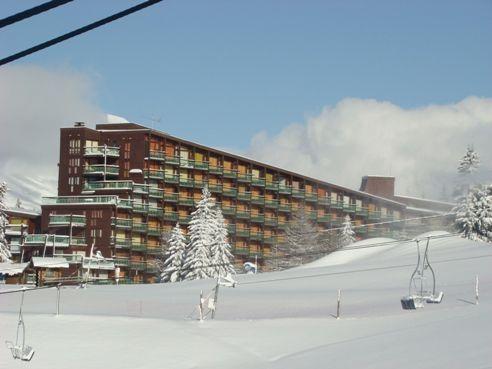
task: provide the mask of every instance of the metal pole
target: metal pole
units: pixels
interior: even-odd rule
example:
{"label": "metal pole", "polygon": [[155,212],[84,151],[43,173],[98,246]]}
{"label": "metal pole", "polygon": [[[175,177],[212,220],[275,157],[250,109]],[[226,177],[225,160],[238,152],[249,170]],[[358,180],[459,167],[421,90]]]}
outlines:
{"label": "metal pole", "polygon": [[338,289],[337,302],[337,308],[336,319],[339,319],[340,317],[340,313],[341,297],[341,291],[342,290]]}
{"label": "metal pole", "polygon": [[475,304],[478,305],[479,303],[479,280],[478,275],[476,275],[475,292]]}
{"label": "metal pole", "polygon": [[58,283],[57,286],[57,308],[56,315],[58,316],[60,312],[60,297],[61,283]]}
{"label": "metal pole", "polygon": [[48,234],[46,234],[45,237],[45,241],[43,251],[43,259],[45,256],[46,250],[48,239]]}
{"label": "metal pole", "polygon": [[107,146],[108,145],[104,144],[103,149],[104,165],[104,171],[103,180],[106,181],[106,169],[107,163],[106,150]]}
{"label": "metal pole", "polygon": [[203,290],[201,290],[200,293],[199,310],[200,322],[203,322]]}
{"label": "metal pole", "polygon": [[258,264],[258,258],[256,254],[255,257],[255,273],[253,274],[257,274]]}

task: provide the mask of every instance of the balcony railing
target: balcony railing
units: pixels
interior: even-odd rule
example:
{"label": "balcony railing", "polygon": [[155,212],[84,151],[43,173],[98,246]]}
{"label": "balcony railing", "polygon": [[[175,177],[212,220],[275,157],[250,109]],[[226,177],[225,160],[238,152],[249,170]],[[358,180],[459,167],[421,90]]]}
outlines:
{"label": "balcony railing", "polygon": [[150,169],[145,171],[145,177],[148,178],[159,179],[163,180],[165,177],[165,172],[161,170],[156,170]]}
{"label": "balcony railing", "polygon": [[160,227],[156,227],[148,226],[147,231],[148,235],[151,236],[160,236],[162,232],[161,228]]}
{"label": "balcony railing", "polygon": [[258,195],[253,194],[251,197],[251,201],[253,204],[262,205],[264,204],[265,200],[264,196]]}
{"label": "balcony railing", "polygon": [[305,191],[302,189],[300,189],[292,188],[292,194],[291,192],[292,197],[297,198],[304,198],[305,194]]}
{"label": "balcony railing", "polygon": [[249,255],[249,248],[245,247],[235,247],[233,250],[233,254],[247,256]]}
{"label": "balcony railing", "polygon": [[224,167],[223,172],[223,176],[226,178],[237,178],[237,171],[229,169],[225,169]]}
{"label": "balcony railing", "polygon": [[84,186],[84,191],[109,190],[131,190],[133,187],[133,182],[131,181],[97,181],[95,182],[86,182]]}
{"label": "balcony railing", "polygon": [[131,209],[133,206],[133,201],[129,199],[119,199],[118,202],[118,208]]}
{"label": "balcony railing", "polygon": [[236,218],[243,219],[249,219],[250,217],[250,213],[245,211],[237,210],[236,213]]}
{"label": "balcony railing", "polygon": [[166,164],[177,165],[179,165],[180,161],[180,158],[177,156],[170,156],[166,155],[165,158],[165,160]]}
{"label": "balcony railing", "polygon": [[89,165],[85,167],[84,168],[84,174],[87,175],[102,175],[106,174],[107,175],[118,176],[119,174],[119,166],[115,165],[108,165],[97,164],[93,165]]}
{"label": "balcony railing", "polygon": [[165,192],[163,196],[164,200],[164,201],[169,202],[178,202],[179,196],[179,194],[177,193],[173,193]]}
{"label": "balcony railing", "polygon": [[237,195],[237,189],[233,188],[229,188],[225,187],[223,189],[223,195],[225,196],[232,197],[236,197]]}
{"label": "balcony railing", "polygon": [[257,215],[253,214],[251,216],[251,222],[258,223],[263,223],[265,219],[264,215],[256,214]]}
{"label": "balcony railing", "polygon": [[179,220],[178,219],[178,213],[174,212],[165,212],[163,216],[164,220],[175,221]]}
{"label": "balcony railing", "polygon": [[180,167],[187,168],[194,168],[195,164],[194,160],[188,159],[180,158]]}
{"label": "balcony railing", "polygon": [[164,216],[163,215],[163,209],[159,207],[150,207],[149,205],[148,212],[149,216],[160,217]]}
{"label": "balcony railing", "polygon": [[278,211],[283,212],[290,212],[291,210],[291,206],[290,204],[280,203],[278,207]]}
{"label": "balcony railing", "polygon": [[318,201],[318,197],[316,193],[306,192],[305,195],[305,200],[309,202],[316,202]]}
{"label": "balcony railing", "polygon": [[127,258],[114,258],[114,260],[115,266],[126,267],[128,267],[130,262],[131,261]]}
{"label": "balcony railing", "polygon": [[381,217],[381,212],[379,211],[369,211],[368,215],[368,219],[371,220],[379,220]]}
{"label": "balcony railing", "polygon": [[253,240],[258,241],[262,241],[263,239],[263,233],[261,232],[250,232],[250,239]]}
{"label": "balcony railing", "polygon": [[131,228],[133,223],[132,219],[118,218],[113,218],[112,221],[112,225],[116,227],[117,228],[122,228],[129,229]]}
{"label": "balcony railing", "polygon": [[72,214],[74,215],[50,215],[49,220],[49,227],[69,226],[72,225],[72,227],[85,227],[86,225],[86,217],[83,215],[78,215]]}
{"label": "balcony railing", "polygon": [[134,203],[133,206],[133,211],[139,213],[147,213],[148,211],[148,204],[136,203]]}
{"label": "balcony railing", "polygon": [[121,238],[117,238],[114,240],[115,246],[118,249],[130,249],[132,245],[132,240],[130,239]]}
{"label": "balcony railing", "polygon": [[73,246],[85,246],[87,245],[87,241],[86,241],[85,237],[72,237],[70,241],[70,245]]}
{"label": "balcony railing", "polygon": [[250,183],[252,180],[252,176],[251,174],[243,173],[238,173],[237,176],[237,181],[240,182]]}
{"label": "balcony railing", "polygon": [[175,184],[179,183],[179,177],[178,175],[170,174],[165,173],[165,175],[164,179],[166,183],[171,183]]}
{"label": "balcony railing", "polygon": [[236,236],[239,237],[249,237],[250,233],[250,230],[248,229],[240,228],[236,228]]}
{"label": "balcony railing", "polygon": [[147,246],[147,254],[157,255],[162,253],[163,251],[163,249],[159,246],[149,246],[151,245]]}
{"label": "balcony railing", "polygon": [[146,233],[147,231],[147,224],[145,223],[133,223],[133,227],[132,228],[133,232],[137,232]]}
{"label": "balcony railing", "polygon": [[149,196],[151,197],[158,198],[162,198],[164,193],[164,190],[159,188],[151,187],[149,189]]}
{"label": "balcony railing", "polygon": [[69,236],[63,235],[59,235],[47,234],[49,235],[41,234],[27,234],[24,240],[24,246],[42,246],[47,245],[45,246],[65,247],[69,247]]}
{"label": "balcony railing", "polygon": [[265,184],[265,188],[268,190],[278,190],[278,182],[270,182],[266,181]]}
{"label": "balcony railing", "polygon": [[265,217],[264,222],[266,226],[275,226],[277,225],[277,221],[276,218],[272,217]]}
{"label": "balcony railing", "polygon": [[194,204],[194,198],[192,197],[184,197],[180,196],[179,199],[179,205],[186,206],[193,206]]}
{"label": "balcony railing", "polygon": [[265,202],[265,207],[270,208],[274,208],[274,209],[278,208],[279,203],[278,200],[268,199],[266,199]]}
{"label": "balcony railing", "polygon": [[214,174],[222,175],[223,173],[223,167],[217,166],[215,166],[209,165],[209,173]]}
{"label": "balcony railing", "polygon": [[334,201],[332,200],[330,205],[332,209],[333,208],[336,209],[341,209],[339,210],[343,209],[344,206],[343,201]]}
{"label": "balcony railing", "polygon": [[112,157],[119,157],[119,148],[117,147],[99,146],[95,146],[97,147],[85,147],[84,152],[84,156],[91,156],[95,157],[100,156],[105,157],[103,156]]}
{"label": "balcony railing", "polygon": [[149,158],[153,160],[165,160],[165,152],[161,151],[154,150],[150,150],[149,154]]}
{"label": "balcony railing", "polygon": [[146,270],[146,262],[142,261],[130,261],[130,265],[129,266],[130,268],[135,270],[142,271]]}
{"label": "balcony railing", "polygon": [[179,181],[179,185],[183,187],[193,187],[194,185],[194,180],[190,178],[180,178]]}
{"label": "balcony railing", "polygon": [[343,208],[343,210],[344,212],[355,213],[356,209],[356,205],[354,204],[348,204],[344,203]]}
{"label": "balcony railing", "polygon": [[331,198],[327,197],[318,197],[318,204],[321,205],[326,206],[330,206],[331,204]]}
{"label": "balcony railing", "polygon": [[147,195],[149,192],[149,186],[145,184],[134,184],[133,188],[133,192],[136,194],[142,194]]}
{"label": "balcony railing", "polygon": [[368,209],[364,207],[356,207],[355,212],[356,215],[359,216],[367,217],[368,215]]}
{"label": "balcony railing", "polygon": [[322,215],[317,217],[317,221],[320,223],[327,223],[331,222],[331,215],[325,214],[326,215]]}
{"label": "balcony railing", "polygon": [[222,206],[221,209],[222,209],[222,213],[226,215],[234,215],[236,211],[236,208],[233,206]]}
{"label": "balcony railing", "polygon": [[256,186],[265,187],[265,180],[264,178],[252,177],[252,181],[251,182],[253,186]]}
{"label": "balcony railing", "polygon": [[276,236],[272,235],[265,235],[263,239],[263,242],[266,244],[275,244],[276,242]]}
{"label": "balcony railing", "polygon": [[132,244],[131,251],[142,252],[146,251],[147,247],[146,243],[136,242],[132,242]]}
{"label": "balcony railing", "polygon": [[210,192],[215,193],[222,193],[223,189],[222,185],[218,184],[210,184],[209,187]]}
{"label": "balcony railing", "polygon": [[237,195],[237,199],[239,200],[246,201],[250,201],[251,199],[251,193],[249,192],[238,192]]}
{"label": "balcony railing", "polygon": [[290,186],[282,185],[279,184],[278,188],[278,192],[282,194],[291,194],[292,192],[292,188]]}
{"label": "balcony railing", "polygon": [[188,225],[190,222],[192,218],[191,219],[191,215],[180,215],[179,218],[179,223],[184,225]]}
{"label": "balcony railing", "polygon": [[195,179],[194,182],[194,187],[196,188],[203,189],[204,187],[208,187],[208,182],[203,180],[197,179]]}
{"label": "balcony railing", "polygon": [[195,169],[200,170],[208,170],[209,166],[208,162],[200,161],[195,161]]}
{"label": "balcony railing", "polygon": [[69,205],[78,204],[109,204],[116,205],[117,201],[117,196],[64,196],[60,197],[43,197],[43,205],[64,205],[71,204]]}

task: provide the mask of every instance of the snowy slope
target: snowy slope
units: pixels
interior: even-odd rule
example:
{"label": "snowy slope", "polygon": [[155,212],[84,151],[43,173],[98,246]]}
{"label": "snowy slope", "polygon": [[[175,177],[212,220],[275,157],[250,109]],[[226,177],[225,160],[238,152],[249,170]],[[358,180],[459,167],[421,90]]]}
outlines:
{"label": "snowy slope", "polygon": [[[344,256],[344,262],[330,262],[338,253],[326,257],[324,262],[283,272],[239,276],[239,286],[235,288],[221,288],[216,320],[201,322],[187,318],[197,304],[200,290],[209,291],[213,286],[213,281],[199,281],[160,285],[120,286],[91,286],[85,290],[66,288],[61,291],[61,316],[54,317],[56,290],[43,290],[26,293],[24,314],[27,330],[27,341],[37,352],[28,366],[34,368],[317,368],[484,368],[492,364],[492,333],[490,329],[492,317],[492,249],[490,245],[472,242],[454,237],[432,241],[430,259],[437,274],[439,288],[446,293],[441,305],[428,305],[420,311],[402,311],[399,298],[407,293],[408,279],[415,264],[415,246],[411,244],[392,244],[380,252],[364,253],[371,248],[350,251],[351,257]],[[20,295],[0,295],[0,341],[15,338],[16,314]],[[26,367],[25,363],[13,362],[6,348],[0,347],[0,369]],[[342,319],[334,320],[337,288],[342,289]],[[474,280],[477,273],[480,278],[481,303],[474,306]]]}

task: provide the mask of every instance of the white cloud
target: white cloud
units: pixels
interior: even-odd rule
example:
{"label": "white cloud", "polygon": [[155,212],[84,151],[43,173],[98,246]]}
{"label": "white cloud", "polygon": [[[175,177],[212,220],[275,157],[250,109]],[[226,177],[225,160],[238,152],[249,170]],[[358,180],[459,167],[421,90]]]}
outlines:
{"label": "white cloud", "polygon": [[346,98],[334,106],[325,107],[318,116],[307,118],[305,123],[289,125],[272,138],[265,132],[260,132],[253,137],[248,155],[258,160],[351,188],[358,188],[363,174],[394,175],[397,181],[397,193],[418,196],[441,197],[444,184],[449,195],[454,185],[457,163],[469,144],[473,144],[482,157],[481,180],[492,180],[492,99],[469,97],[455,104],[443,105],[432,105],[411,109],[404,109],[391,103],[367,99]]}
{"label": "white cloud", "polygon": [[57,190],[59,143],[59,128],[72,125],[74,121],[84,121],[92,124],[106,121],[106,117],[94,102],[94,88],[92,79],[86,75],[66,69],[46,69],[34,66],[0,67],[0,179],[8,182],[8,202],[11,206],[18,196],[28,208],[40,203],[41,196],[56,195]]}

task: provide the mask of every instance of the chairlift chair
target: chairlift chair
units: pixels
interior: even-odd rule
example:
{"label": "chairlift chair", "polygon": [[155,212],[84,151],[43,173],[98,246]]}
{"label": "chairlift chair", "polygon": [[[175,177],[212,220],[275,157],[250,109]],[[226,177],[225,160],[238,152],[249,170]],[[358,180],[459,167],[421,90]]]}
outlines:
{"label": "chairlift chair", "polygon": [[[421,256],[420,245],[420,240],[416,238],[417,248],[417,265],[410,279],[409,286],[409,294],[401,299],[401,304],[403,309],[408,310],[423,308],[425,303],[439,303],[442,301],[444,293],[442,291],[436,294],[436,280],[435,273],[428,259],[428,254],[430,238],[428,236],[423,257]],[[432,278],[432,288],[430,289],[426,282],[425,270],[430,270]]]}
{"label": "chairlift chair", "polygon": [[[35,351],[32,347],[25,344],[25,325],[23,320],[22,311],[23,304],[24,300],[24,291],[22,291],[22,294],[18,320],[16,336],[15,344],[10,341],[5,341],[6,345],[11,351],[12,355],[14,359],[20,359],[24,361],[30,361],[33,356]],[[22,338],[20,341],[20,334],[21,333]],[[19,342],[22,341],[22,343]]]}

